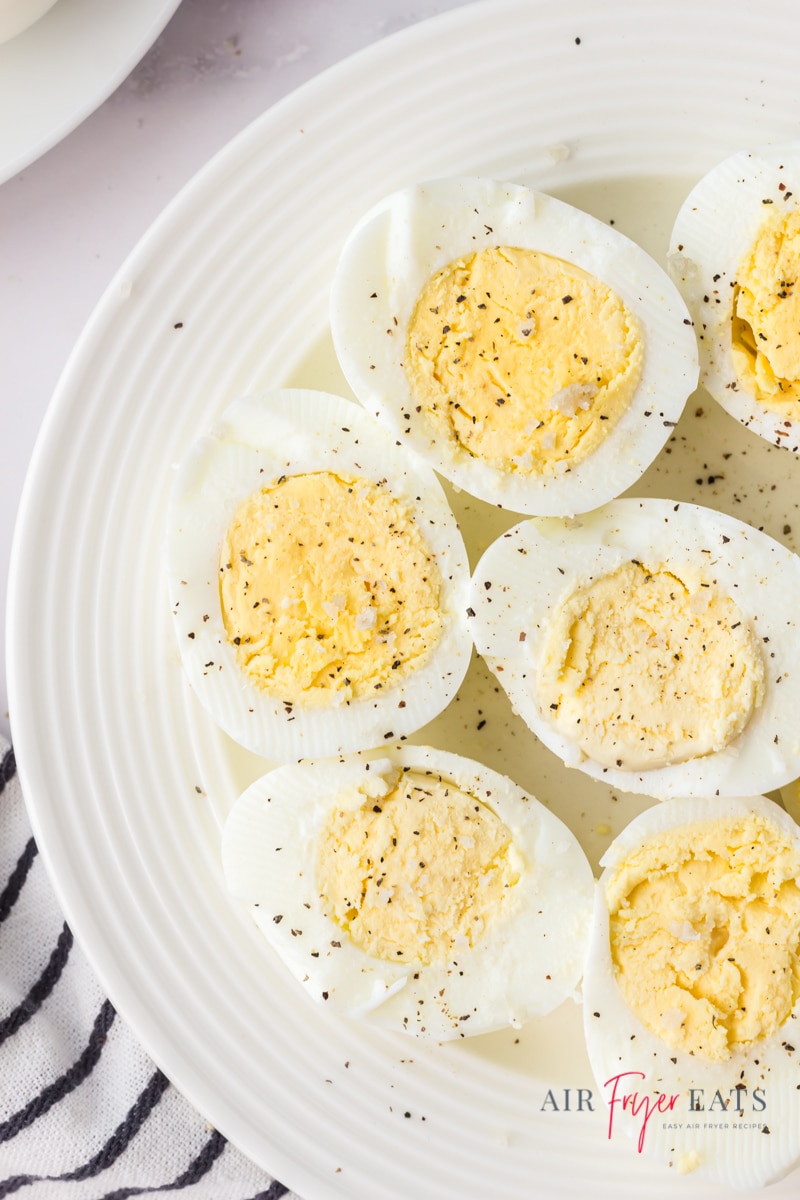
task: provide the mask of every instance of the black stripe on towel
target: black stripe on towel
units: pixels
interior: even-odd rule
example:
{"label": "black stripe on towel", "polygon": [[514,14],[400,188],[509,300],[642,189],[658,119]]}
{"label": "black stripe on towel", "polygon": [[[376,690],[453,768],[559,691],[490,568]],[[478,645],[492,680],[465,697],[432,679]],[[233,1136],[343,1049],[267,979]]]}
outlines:
{"label": "black stripe on towel", "polygon": [[250,1200],[279,1200],[288,1193],[289,1189],[277,1180],[273,1180],[268,1189],[259,1193],[255,1196]]}
{"label": "black stripe on towel", "polygon": [[0,793],[1,795],[7,783],[9,783],[16,773],[16,763],[13,748],[9,748],[3,757],[0,763]]}
{"label": "black stripe on towel", "polygon": [[105,1145],[94,1157],[81,1167],[61,1178],[72,1180],[81,1180],[93,1177],[109,1167],[125,1150],[132,1139],[139,1131],[169,1086],[169,1081],[160,1070],[156,1070],[130,1110]]}
{"label": "black stripe on towel", "polygon": [[116,1015],[110,1001],[105,1000],[95,1020],[86,1048],[72,1066],[51,1084],[46,1087],[30,1102],[0,1125],[0,1143],[7,1141],[26,1128],[82,1083],[92,1071],[99,1060],[106,1042],[107,1035]]}
{"label": "black stripe on towel", "polygon": [[45,1181],[57,1182],[82,1180],[94,1177],[113,1165],[142,1127],[162,1096],[169,1086],[169,1082],[160,1070],[156,1070],[134,1104],[101,1150],[86,1163],[70,1172],[57,1176],[17,1175],[0,1182],[0,1200],[34,1183]]}
{"label": "black stripe on towel", "polygon": [[65,922],[56,946],[50,956],[47,966],[21,1003],[4,1019],[0,1022],[0,1045],[11,1036],[35,1014],[52,991],[61,975],[73,944],[73,935]]}
{"label": "black stripe on towel", "polygon": [[[38,852],[34,839],[31,837],[25,847],[3,891],[0,895],[0,923],[8,916],[21,891],[26,879],[32,863]],[[16,763],[13,749],[9,748],[0,762],[0,795],[4,790],[6,785],[16,775]]]}
{"label": "black stripe on towel", "polygon": [[31,866],[38,852],[35,840],[31,837],[28,841],[5,887],[0,895],[0,923],[7,918],[20,894],[28,875]]}
{"label": "black stripe on towel", "polygon": [[143,1194],[183,1189],[196,1183],[208,1172],[225,1149],[227,1141],[218,1131],[214,1130],[200,1152],[184,1171],[173,1181],[157,1186],[142,1188],[129,1187],[116,1190],[103,1196],[100,1200],[128,1200],[129,1197]]}
{"label": "black stripe on towel", "polygon": [[190,1164],[188,1168],[169,1185],[162,1186],[159,1190],[170,1190],[179,1189],[194,1184],[208,1172],[226,1147],[227,1141],[217,1130],[213,1130],[205,1145],[201,1151]]}

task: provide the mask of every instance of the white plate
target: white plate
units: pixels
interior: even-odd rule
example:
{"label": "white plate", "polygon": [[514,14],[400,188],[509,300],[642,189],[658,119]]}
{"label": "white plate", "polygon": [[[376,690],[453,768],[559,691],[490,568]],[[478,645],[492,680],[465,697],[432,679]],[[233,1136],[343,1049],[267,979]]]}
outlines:
{"label": "white plate", "polygon": [[30,28],[0,46],[0,183],[12,177],[67,135],[111,94],[148,50],[178,6],[179,0],[61,0]]}
{"label": "white plate", "polygon": [[[308,1199],[439,1200],[495,1195],[517,1200],[532,1194],[672,1197],[677,1182],[667,1169],[637,1157],[629,1143],[610,1139],[583,1048],[578,1007],[572,1004],[522,1030],[438,1048],[365,1030],[308,1002],[270,955],[247,916],[225,896],[219,864],[219,824],[238,791],[264,767],[213,730],[183,685],[162,576],[163,517],[171,467],[224,406],[248,388],[297,383],[336,389],[340,384],[326,325],[327,290],[339,246],[350,225],[380,194],[419,178],[471,170],[538,185],[584,205],[662,255],[678,201],[705,168],[742,145],[798,136],[796,68],[785,47],[800,40],[800,11],[787,0],[761,0],[756,17],[724,0],[668,3],[498,0],[455,10],[378,44],[306,85],[241,134],[169,207],[115,278],[75,349],[48,414],[25,489],[12,563],[9,652],[12,728],[34,827],[66,913],[113,1000],[162,1068],[200,1110],[241,1148]],[[640,489],[718,505],[796,545],[798,461],[772,449],[702,397],[690,403],[671,443]],[[420,737],[477,756],[515,776],[570,821],[593,860],[641,803],[562,772],[519,724],[477,663],[458,701]],[[461,495],[453,498],[475,554],[512,519]],[[686,1178],[679,1183],[686,1197],[721,1195]],[[593,1089],[595,1112],[577,1111],[578,1088]],[[795,1193],[796,1178],[771,1190],[775,1199]]]}

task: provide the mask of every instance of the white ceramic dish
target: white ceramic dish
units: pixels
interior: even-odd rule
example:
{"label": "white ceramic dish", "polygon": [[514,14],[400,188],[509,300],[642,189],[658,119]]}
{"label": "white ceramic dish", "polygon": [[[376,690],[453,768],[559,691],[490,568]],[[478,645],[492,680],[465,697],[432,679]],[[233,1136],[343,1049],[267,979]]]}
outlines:
{"label": "white ceramic dish", "polygon": [[[307,1200],[376,1200],[559,1197],[722,1197],[638,1156],[629,1143],[611,1138],[583,1048],[579,1011],[572,1003],[524,1029],[439,1047],[362,1029],[305,1000],[222,886],[219,826],[235,795],[265,767],[212,729],[184,685],[172,632],[161,562],[165,502],[173,463],[228,402],[248,389],[287,384],[341,388],[326,322],[327,290],[338,248],[351,224],[380,195],[415,179],[470,171],[530,183],[584,206],[662,256],[681,197],[707,167],[743,145],[798,137],[794,62],[783,49],[800,35],[800,13],[785,0],[764,0],[756,17],[719,0],[642,5],[636,0],[569,0],[557,6],[523,0],[494,0],[452,11],[374,46],[313,81],[270,111],[226,148],[169,207],[114,279],[71,357],[49,411],[25,489],[12,561],[8,651],[12,728],[34,829],[67,915],[110,995],[158,1063],[212,1123]],[[699,395],[638,490],[715,504],[797,546],[800,463],[763,443]],[[571,823],[593,861],[642,802],[565,773],[511,714],[486,672],[476,662],[457,701],[419,736],[512,774]],[[513,518],[461,495],[452,497],[475,557]],[[770,1189],[776,1198],[795,1194],[796,1177]]]}
{"label": "white ceramic dish", "polygon": [[178,6],[179,0],[60,0],[38,21],[0,47],[0,183],[13,176],[66,136],[110,95],[150,47]]}

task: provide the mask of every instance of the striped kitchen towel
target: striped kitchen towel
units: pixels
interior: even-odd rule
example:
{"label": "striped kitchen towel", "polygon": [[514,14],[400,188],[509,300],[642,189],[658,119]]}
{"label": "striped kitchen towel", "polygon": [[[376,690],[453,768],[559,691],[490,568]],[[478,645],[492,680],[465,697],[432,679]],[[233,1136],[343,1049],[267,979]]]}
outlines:
{"label": "striped kitchen towel", "polygon": [[59,911],[31,832],[21,793],[12,747],[0,736],[0,1199],[18,1195],[25,1200],[117,1200],[160,1192],[196,1200],[292,1200],[292,1192],[251,1163],[195,1112],[144,1052],[106,998]]}

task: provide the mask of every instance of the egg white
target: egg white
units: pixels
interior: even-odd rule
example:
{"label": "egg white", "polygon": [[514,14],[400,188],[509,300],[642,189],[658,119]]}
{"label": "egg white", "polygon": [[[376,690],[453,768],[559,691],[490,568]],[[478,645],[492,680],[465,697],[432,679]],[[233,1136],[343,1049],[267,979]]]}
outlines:
{"label": "egg white", "polygon": [[[601,861],[604,871],[596,885],[592,929],[584,979],[584,1027],[591,1068],[609,1112],[609,1136],[626,1133],[643,1152],[667,1163],[678,1173],[713,1181],[738,1190],[759,1188],[784,1176],[800,1160],[800,1108],[796,1100],[800,1083],[800,1001],[782,1027],[771,1037],[734,1053],[727,1062],[710,1062],[677,1049],[660,1040],[629,1008],[616,981],[610,950],[609,917],[605,891],[608,879],[623,861],[647,839],[684,824],[756,813],[769,818],[794,842],[800,842],[800,830],[784,810],[763,796],[740,798],[682,798],[652,807],[637,816],[611,845]],[[622,1096],[635,1093],[654,1103],[658,1092],[679,1097],[672,1108],[654,1112],[642,1128],[646,1109],[622,1108]],[[737,1100],[737,1084],[746,1088]],[[754,1089],[761,1089],[762,1096],[753,1100]],[[617,1075],[616,1103],[611,1104]],[[703,1107],[692,1112],[691,1100]],[[724,1109],[716,1093],[729,1104]]]}
{"label": "egg white", "polygon": [[[456,693],[470,662],[471,642],[465,618],[469,571],[467,555],[456,522],[434,473],[402,450],[370,415],[345,398],[301,389],[284,389],[239,399],[226,410],[210,432],[196,441],[175,473],[167,521],[167,575],[175,632],[183,666],[194,694],[219,726],[238,743],[274,761],[339,753],[368,747],[411,733],[438,714]],[[220,547],[231,518],[245,498],[285,476],[329,470],[383,484],[414,516],[440,572],[442,631],[427,658],[416,669],[372,695],[323,706],[284,705],[282,698],[258,687],[242,671],[224,629],[218,583]]]}
{"label": "egg white", "polygon": [[[331,291],[331,326],[338,359],[353,391],[366,408],[380,417],[395,434],[459,487],[484,500],[520,513],[567,515],[586,511],[614,498],[638,479],[668,438],[698,377],[697,349],[687,308],[664,270],[638,244],[584,212],[550,196],[514,184],[468,177],[419,183],[388,196],[359,220],[342,250]],[[629,408],[596,451],[561,474],[539,475],[500,470],[470,454],[454,437],[445,441],[417,413],[403,366],[408,324],[425,281],[448,263],[477,249],[503,245],[543,252],[583,268],[612,288],[642,323],[645,348],[643,375]]]}
{"label": "egg white", "polygon": [[731,356],[733,288],[741,262],[751,249],[765,215],[786,211],[800,204],[800,142],[737,153],[712,168],[689,193],[678,212],[670,238],[667,265],[670,274],[687,303],[694,322],[700,354],[700,383],[731,416],[770,442],[800,454],[800,421],[768,409],[746,390],[739,379]]}
{"label": "egg white", "polygon": [[[800,559],[780,543],[730,516],[700,506],[667,500],[623,498],[575,520],[529,519],[512,528],[489,547],[474,570],[470,595],[471,628],[475,644],[511,700],[514,709],[535,733],[565,764],[619,789],[656,797],[756,794],[779,788],[800,774],[800,619]],[[652,566],[671,563],[713,579],[736,603],[761,644],[766,673],[764,698],[741,734],[722,750],[678,763],[636,771],[607,767],[587,757],[577,743],[566,738],[537,703],[535,683],[541,653],[551,619],[576,588],[616,569],[633,558]]]}
{"label": "egg white", "polygon": [[[335,760],[308,761],[279,767],[257,780],[237,799],[224,828],[221,856],[227,885],[234,896],[252,906],[252,914],[264,936],[309,995],[333,1011],[365,1017],[391,1029],[441,1041],[470,1036],[521,1023],[531,1016],[550,1012],[568,997],[576,998],[587,945],[593,882],[592,870],[574,835],[558,818],[509,779],[467,758],[429,747],[396,745]],[[507,915],[496,920],[480,943],[457,951],[457,963],[423,964],[386,962],[363,951],[322,910],[314,875],[315,845],[327,816],[350,788],[379,788],[382,776],[398,767],[441,776],[488,806],[509,827],[522,868]]]}

